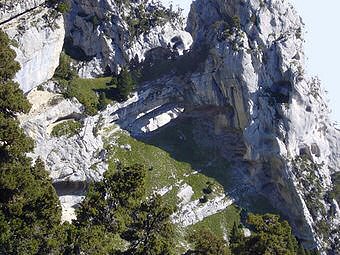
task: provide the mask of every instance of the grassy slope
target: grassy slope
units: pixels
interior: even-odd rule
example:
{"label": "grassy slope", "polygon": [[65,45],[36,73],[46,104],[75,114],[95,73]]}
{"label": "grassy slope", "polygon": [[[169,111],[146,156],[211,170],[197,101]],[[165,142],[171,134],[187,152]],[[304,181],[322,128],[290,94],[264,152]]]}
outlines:
{"label": "grassy slope", "polygon": [[[211,154],[203,148],[198,148],[194,141],[191,134],[192,130],[190,123],[183,123],[175,128],[166,128],[160,133],[154,134],[150,137],[142,141],[131,137],[127,132],[119,131],[106,138],[105,143],[110,156],[109,165],[114,168],[117,159],[123,164],[127,165],[137,163],[142,163],[149,169],[147,177],[147,189],[150,194],[154,190],[158,190],[164,187],[173,187],[164,197],[169,204],[176,206],[180,202],[177,196],[180,186],[186,183],[192,187],[194,194],[191,199],[196,200],[204,195],[203,189],[207,187],[207,182],[213,182],[214,192],[208,196],[211,197],[222,194],[224,190],[223,186],[215,179],[199,172],[196,170],[203,170],[216,171],[228,178],[226,171],[228,167],[228,163],[220,160],[210,161]],[[236,206],[232,205],[221,212],[206,218],[201,222],[183,229],[178,227],[177,230],[178,249],[183,252],[186,245],[185,238],[187,234],[201,227],[207,227],[217,234],[221,236],[225,235],[225,230],[230,230],[235,220],[239,223],[240,213]],[[131,145],[131,150],[126,148],[126,145]]]}
{"label": "grassy slope", "polygon": [[72,80],[69,86],[69,95],[77,98],[85,107],[88,114],[92,115],[97,113],[99,102],[99,98],[97,93],[102,92],[109,94],[112,87],[108,85],[112,78],[110,77],[102,77],[104,78],[86,79],[77,78]]}
{"label": "grassy slope", "polygon": [[207,228],[209,229],[220,236],[224,236],[225,232],[230,233],[232,229],[234,223],[235,221],[238,225],[240,221],[240,210],[237,206],[233,205],[232,205],[222,211],[216,214],[208,217],[203,220],[203,221],[196,224],[188,227],[187,230],[189,233],[198,229],[203,228]]}

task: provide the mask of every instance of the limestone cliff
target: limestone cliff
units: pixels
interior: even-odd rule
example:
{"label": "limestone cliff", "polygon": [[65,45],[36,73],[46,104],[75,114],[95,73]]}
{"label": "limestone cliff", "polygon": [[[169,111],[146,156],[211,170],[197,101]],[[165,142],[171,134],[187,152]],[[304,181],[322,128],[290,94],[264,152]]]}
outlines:
{"label": "limestone cliff", "polygon": [[[309,79],[304,70],[303,37],[303,26],[299,17],[290,4],[285,1],[229,1],[212,1],[195,1],[189,14],[188,29],[194,37],[194,45],[206,43],[211,46],[211,53],[206,62],[205,71],[206,75],[194,82],[198,84],[215,84],[217,92],[233,110],[233,120],[230,125],[242,130],[247,151],[243,158],[253,163],[249,170],[252,181],[259,191],[269,197],[273,204],[288,216],[300,238],[307,241],[315,238],[320,246],[331,243],[327,236],[338,233],[339,212],[332,209],[337,207],[336,201],[329,198],[329,192],[332,188],[330,176],[339,170],[339,133],[332,125],[328,116],[329,111],[324,101],[324,95],[317,80]],[[326,222],[332,226],[329,232],[322,227]],[[312,183],[307,184],[305,180],[310,178]]]}
{"label": "limestone cliff", "polygon": [[[142,16],[149,15],[156,9],[163,10],[160,5],[151,1],[115,1],[111,0],[99,1],[85,0],[87,1],[72,0],[70,3],[72,7],[72,11],[66,16],[66,27],[65,49],[74,59],[78,60],[78,68],[80,76],[89,78],[98,76],[106,72],[117,72],[121,66],[125,66],[133,59],[139,61],[143,59],[146,52],[151,49],[158,47],[176,46],[179,51],[187,50],[190,46],[191,42],[191,37],[189,33],[184,31],[183,26],[179,19],[168,17],[166,21],[161,22],[153,21],[152,17]],[[150,24],[144,25],[145,33],[140,33],[133,30],[139,19],[145,21]],[[145,9],[145,13],[140,11]]]}
{"label": "limestone cliff", "polygon": [[65,32],[64,27],[64,22],[63,17],[44,5],[44,1],[5,1],[0,3],[0,26],[9,36],[12,41],[12,46],[15,50],[17,54],[16,60],[21,64],[21,70],[15,75],[15,80],[19,82],[23,91],[27,92],[42,83],[52,78],[55,70],[59,64],[59,58],[63,45]]}
{"label": "limestone cliff", "polygon": [[28,12],[40,6],[44,3],[45,3],[45,0],[28,0],[24,1],[20,0],[13,0],[9,1],[7,0],[2,0],[0,3],[0,23],[2,23],[14,18],[26,12]]}
{"label": "limestone cliff", "polygon": [[[110,155],[110,148],[120,146],[111,136],[121,129],[126,130],[135,138],[144,141],[160,132],[173,123],[174,127],[182,121],[190,119],[193,123],[193,138],[198,146],[212,148],[216,153],[208,156],[212,162],[221,159],[229,162],[229,166],[222,169],[232,179],[233,185],[223,187],[226,194],[213,199],[203,206],[197,201],[184,200],[174,218],[174,222],[184,225],[190,225],[225,208],[232,201],[246,208],[254,206],[248,197],[255,195],[263,195],[290,223],[299,239],[309,248],[318,247],[324,253],[335,254],[339,249],[339,235],[340,213],[338,203],[331,195],[334,184],[331,177],[340,171],[340,133],[331,123],[324,93],[317,79],[310,79],[304,71],[303,22],[287,0],[230,0],[197,0],[193,2],[185,32],[178,17],[162,23],[156,23],[141,33],[132,33],[133,27],[125,17],[135,17],[138,7],[149,8],[162,8],[149,1],[145,6],[142,1],[131,1],[127,6],[118,1],[85,1],[71,0],[71,12],[65,16],[65,30],[60,16],[55,21],[58,26],[38,29],[26,21],[26,29],[20,31],[17,17],[3,25],[8,33],[19,41],[18,58],[23,67],[17,76],[25,92],[52,76],[61,49],[60,42],[65,39],[64,50],[74,58],[79,74],[83,77],[94,77],[107,73],[117,72],[121,66],[137,62],[148,69],[135,94],[125,102],[111,105],[94,117],[84,116],[82,106],[75,100],[64,99],[59,95],[33,90],[30,95],[32,103],[43,110],[34,110],[27,116],[21,116],[22,125],[36,141],[36,148],[33,157],[41,156],[47,164],[56,186],[63,190],[61,197],[65,211],[70,210],[81,198],[83,189],[87,182],[100,178],[112,159],[120,161],[116,155]],[[50,129],[68,119],[80,120],[83,124],[82,132],[72,137],[52,137]],[[30,15],[30,19],[43,21],[43,11],[35,15]],[[38,35],[40,44],[28,44],[29,39]],[[37,47],[34,54],[24,54],[33,47]],[[184,141],[188,138],[183,134],[179,134],[179,138]],[[57,90],[49,85],[44,86],[53,92]],[[171,152],[168,146],[162,146],[163,150]],[[44,49],[54,56],[45,56]],[[130,150],[129,145],[124,145],[124,150]],[[183,190],[193,191],[184,185]],[[46,97],[46,101],[37,100]]]}

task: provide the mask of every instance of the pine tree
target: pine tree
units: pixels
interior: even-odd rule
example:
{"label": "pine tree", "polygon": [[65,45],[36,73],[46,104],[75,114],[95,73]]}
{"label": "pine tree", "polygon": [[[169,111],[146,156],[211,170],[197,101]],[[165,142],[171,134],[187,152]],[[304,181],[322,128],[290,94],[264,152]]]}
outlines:
{"label": "pine tree", "polygon": [[128,99],[128,97],[130,94],[134,89],[136,84],[132,76],[128,70],[129,69],[123,68],[117,78],[117,88],[119,96],[119,100],[124,101]]}
{"label": "pine tree", "polygon": [[0,254],[47,254],[58,248],[58,243],[55,238],[56,234],[56,229],[60,223],[61,209],[59,200],[41,160],[38,159],[34,165],[32,165],[31,159],[25,156],[29,152],[33,149],[33,141],[25,135],[15,117],[17,113],[27,113],[31,106],[24,96],[18,85],[11,80],[19,69],[19,65],[15,60],[16,54],[9,46],[9,40],[7,36],[4,32],[0,31],[0,56],[1,60],[0,67],[0,234]]}
{"label": "pine tree", "polygon": [[217,254],[222,255],[227,255],[231,254],[226,242],[222,239],[224,238],[219,237],[213,233],[210,229],[201,229],[196,232],[190,235],[189,238],[191,242],[194,246],[194,250],[189,253],[190,254],[205,255],[213,255]]}
{"label": "pine tree", "polygon": [[109,103],[107,98],[105,92],[101,92],[99,95],[98,104],[98,109],[101,111],[105,110],[108,104]]}
{"label": "pine tree", "polygon": [[104,173],[104,177],[102,181],[91,184],[85,199],[80,205],[80,207],[77,211],[77,219],[75,222],[76,226],[82,227],[92,225],[104,225],[106,230],[113,232],[120,231],[125,228],[126,222],[130,221],[129,213],[128,212],[138,206],[145,192],[145,168],[141,165],[136,164],[136,165],[125,167],[118,165],[116,170],[110,169]]}
{"label": "pine tree", "polygon": [[16,112],[17,113],[27,113],[30,109],[31,105],[30,104],[26,99],[22,91],[17,83],[10,81],[2,83],[1,82],[0,91],[0,98],[2,99],[0,102],[0,112],[6,116],[7,117],[15,117]]}
{"label": "pine tree", "polygon": [[77,253],[96,254],[113,254],[114,250],[112,245],[114,237],[124,232],[132,221],[132,211],[139,207],[145,193],[145,178],[146,170],[142,165],[137,164],[129,167],[124,167],[118,164],[117,169],[110,169],[104,173],[103,180],[91,184],[85,198],[76,213],[78,218],[74,221],[75,229],[72,231],[74,236],[69,240],[68,247],[73,247]]}
{"label": "pine tree", "polygon": [[147,255],[162,255],[173,254],[174,239],[174,229],[172,224],[170,221],[170,217],[173,212],[173,209],[165,205],[160,195],[156,195],[142,203],[140,207],[136,209],[133,213],[132,223],[128,226],[128,230],[121,234],[123,238],[130,243],[130,247],[124,254]]}
{"label": "pine tree", "polygon": [[292,234],[291,228],[286,220],[281,223],[279,216],[271,214],[259,215],[249,214],[248,219],[248,223],[253,227],[253,234],[249,237],[245,237],[243,241],[238,242],[236,246],[232,246],[232,250],[234,254],[244,255],[259,254],[266,254],[289,255],[295,255],[297,250],[297,242],[295,238]]}
{"label": "pine tree", "polygon": [[10,39],[8,37],[6,33],[1,30],[0,31],[0,60],[1,58],[0,65],[0,83],[2,84],[7,81],[11,80],[14,76],[20,69],[20,66],[18,62],[14,61],[16,54],[14,50],[13,50],[9,47],[10,43]]}
{"label": "pine tree", "polygon": [[243,235],[238,226],[236,222],[234,222],[232,230],[230,236],[230,243],[233,244],[231,243],[236,243],[240,242],[243,238]]}

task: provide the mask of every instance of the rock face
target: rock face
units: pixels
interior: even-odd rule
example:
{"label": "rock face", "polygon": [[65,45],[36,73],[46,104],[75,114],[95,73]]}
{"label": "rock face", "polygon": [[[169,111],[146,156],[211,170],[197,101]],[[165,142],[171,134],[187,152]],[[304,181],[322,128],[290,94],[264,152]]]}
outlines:
{"label": "rock face", "polygon": [[19,9],[14,9],[15,13],[14,17],[0,26],[9,36],[12,41],[12,46],[15,50],[17,54],[16,60],[21,64],[21,70],[15,75],[15,80],[19,83],[22,90],[26,92],[40,84],[52,78],[56,68],[59,64],[59,57],[62,50],[65,34],[63,17],[57,14],[48,8],[40,6],[41,1],[24,1],[25,5],[21,1],[15,5]]}
{"label": "rock face", "polygon": [[[153,26],[148,31],[131,37],[129,24],[125,17],[143,2],[135,1],[127,6],[118,5],[116,1],[86,1],[71,0],[72,10],[66,17],[65,51],[78,59],[78,72],[84,77],[92,77],[108,72],[114,72],[131,61],[151,60],[149,75],[139,87],[136,93],[126,102],[112,105],[95,117],[82,116],[82,107],[75,101],[62,100],[40,112],[32,112],[22,119],[22,125],[38,143],[33,157],[41,156],[48,165],[55,183],[59,183],[64,191],[101,177],[107,166],[107,158],[104,143],[107,134],[120,128],[127,130],[136,137],[151,134],[175,119],[194,118],[203,129],[196,134],[197,143],[206,144],[219,148],[220,156],[231,161],[231,169],[238,173],[243,186],[265,196],[289,221],[300,240],[309,248],[319,247],[323,253],[335,254],[339,249],[339,237],[340,211],[336,200],[331,197],[333,186],[331,177],[340,170],[340,134],[332,125],[328,117],[329,110],[324,100],[325,96],[318,81],[307,76],[304,70],[303,35],[303,24],[290,4],[281,0],[262,1],[258,0],[197,0],[193,2],[188,19],[187,30],[191,35],[183,31],[179,23],[175,21]],[[197,208],[197,202],[188,202],[178,221],[185,225],[199,220],[230,203],[222,197],[221,203],[214,203],[208,208]],[[79,136],[54,138],[50,136],[50,129],[57,123],[76,116],[85,124]],[[63,201],[68,204],[78,201],[80,194],[65,192]],[[42,41],[60,30],[56,29],[40,33]],[[227,195],[241,204],[243,191],[236,194],[231,193]],[[13,39],[20,29],[9,25],[8,32]],[[50,73],[52,65],[47,62],[41,72]],[[28,49],[34,45],[22,44],[21,49]],[[168,52],[175,53],[174,59],[166,57]],[[194,39],[189,53],[185,51]],[[192,218],[185,208],[194,212]],[[22,86],[27,90],[35,85]],[[21,72],[18,76],[29,77]],[[116,141],[105,141],[113,145]]]}
{"label": "rock face", "polygon": [[0,23],[6,22],[7,21],[15,17],[31,10],[45,3],[45,0],[24,0],[26,1],[18,0],[5,1],[7,0],[0,2]]}
{"label": "rock face", "polygon": [[66,28],[65,49],[73,58],[79,61],[78,66],[79,76],[88,78],[95,77],[106,72],[117,72],[121,66],[127,66],[132,59],[141,61],[148,50],[158,47],[175,47],[180,52],[189,49],[192,42],[191,35],[183,30],[183,26],[176,19],[167,21],[163,24],[149,24],[148,31],[142,34],[134,34],[130,22],[137,19],[133,16],[142,5],[144,10],[159,8],[159,6],[150,1],[133,1],[123,4],[119,1],[108,0],[98,1],[84,0],[86,1],[73,0],[69,2],[72,6],[72,10],[66,17]]}
{"label": "rock face", "polygon": [[[93,134],[92,128],[99,116],[86,118],[82,115],[82,106],[75,100],[64,99],[62,95],[44,91],[38,91],[35,89],[28,94],[28,98],[33,105],[29,115],[20,116],[20,120],[24,129],[29,131],[29,135],[35,139],[36,145],[33,158],[40,155],[49,167],[50,174],[54,182],[65,183],[69,182],[80,183],[100,178],[106,169],[106,163],[100,159],[100,151],[103,147],[103,143],[101,138]],[[69,137],[54,137],[51,133],[55,126],[67,120],[76,120],[83,123],[81,132],[75,136]],[[96,171],[85,171],[85,169],[90,169],[91,165],[96,165]]]}
{"label": "rock face", "polygon": [[[288,2],[282,1],[233,1],[194,1],[188,20],[188,31],[192,34],[195,46],[205,43],[210,46],[210,54],[207,60],[204,72],[208,74],[198,79],[192,79],[193,83],[200,87],[201,94],[203,84],[210,84],[217,87],[215,97],[224,99],[223,105],[232,107],[233,117],[232,126],[242,130],[247,151],[243,158],[253,163],[253,167],[249,169],[252,181],[258,191],[267,196],[275,207],[280,209],[289,219],[299,237],[312,247],[314,239],[320,247],[327,247],[335,250],[340,247],[331,247],[334,236],[329,232],[338,233],[339,228],[338,221],[340,215],[331,208],[337,207],[335,200],[326,198],[331,190],[331,175],[339,171],[339,132],[332,126],[328,116],[329,111],[323,99],[324,95],[317,81],[308,78],[304,72],[303,38],[301,32],[303,28],[301,20]],[[303,182],[313,171],[314,181],[317,191]],[[297,166],[296,160],[301,160],[310,167],[301,168],[301,164]],[[331,231],[323,231],[321,226],[325,224],[331,226]],[[220,105],[221,103],[213,99],[208,103]],[[318,206],[312,205],[318,202]]]}

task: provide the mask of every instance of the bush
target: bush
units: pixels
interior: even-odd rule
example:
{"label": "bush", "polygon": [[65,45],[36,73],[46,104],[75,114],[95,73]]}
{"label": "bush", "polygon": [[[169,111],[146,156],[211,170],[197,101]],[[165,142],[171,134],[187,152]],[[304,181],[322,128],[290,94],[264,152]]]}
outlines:
{"label": "bush", "polygon": [[67,2],[63,2],[59,4],[58,3],[57,10],[57,11],[61,13],[65,13],[70,11],[70,6]]}
{"label": "bush", "polygon": [[210,194],[214,191],[213,188],[214,184],[211,182],[207,182],[206,184],[208,185],[203,189],[203,193],[206,194]]}
{"label": "bush", "polygon": [[166,8],[161,5],[155,5],[150,3],[146,4],[142,3],[135,7],[131,6],[132,10],[129,17],[126,21],[129,27],[130,37],[136,37],[144,33],[148,33],[151,28],[164,25],[166,22],[180,19],[181,15],[181,9],[174,11],[170,8]]}
{"label": "bush", "polygon": [[42,84],[41,84],[37,86],[37,90],[40,91],[44,91],[44,88]]}
{"label": "bush", "polygon": [[63,52],[60,54],[59,65],[54,73],[54,77],[59,80],[64,80],[69,81],[73,79],[78,77],[78,76],[75,69],[71,66],[71,58]]}
{"label": "bush", "polygon": [[333,188],[331,192],[330,193],[330,198],[335,199],[340,205],[340,173],[338,172],[336,173],[334,173],[331,177],[333,185]]}
{"label": "bush", "polygon": [[64,0],[48,0],[47,2],[49,6],[53,7],[56,10],[61,13],[65,13],[70,11],[70,4]]}
{"label": "bush", "polygon": [[237,16],[233,16],[232,19],[231,26],[237,29],[241,29],[241,25],[240,18]]}
{"label": "bush", "polygon": [[227,255],[231,254],[226,242],[225,243],[224,239],[214,234],[211,230],[207,229],[201,229],[189,236],[189,240],[194,244],[194,251],[189,251],[192,252],[188,254],[198,254],[215,255],[219,254],[220,255]]}
{"label": "bush", "polygon": [[208,197],[209,196],[205,195],[199,199],[199,202],[202,203],[206,203],[208,201]]}

